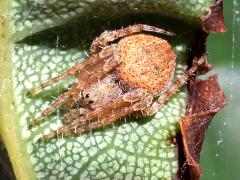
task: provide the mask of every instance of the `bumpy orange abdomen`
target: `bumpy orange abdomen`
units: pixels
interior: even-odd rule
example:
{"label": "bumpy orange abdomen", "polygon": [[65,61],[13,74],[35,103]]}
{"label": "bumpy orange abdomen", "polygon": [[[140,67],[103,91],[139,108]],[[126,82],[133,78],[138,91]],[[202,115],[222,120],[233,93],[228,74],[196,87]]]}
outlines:
{"label": "bumpy orange abdomen", "polygon": [[164,91],[168,86],[171,82],[174,73],[176,61],[176,56],[173,50],[171,45],[165,40],[159,37],[151,35],[145,34],[136,34],[127,37],[121,40],[118,45],[118,58],[121,58],[122,63],[120,65],[118,71],[119,79],[126,85],[133,88],[142,88],[146,90],[150,93],[156,95]]}

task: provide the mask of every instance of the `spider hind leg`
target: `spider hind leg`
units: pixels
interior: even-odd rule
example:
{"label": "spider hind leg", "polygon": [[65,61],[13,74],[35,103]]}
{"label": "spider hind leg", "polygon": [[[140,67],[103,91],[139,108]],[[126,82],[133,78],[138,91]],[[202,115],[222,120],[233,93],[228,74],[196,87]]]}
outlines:
{"label": "spider hind leg", "polygon": [[192,67],[186,71],[184,75],[183,75],[172,84],[169,89],[154,102],[152,104],[148,109],[147,107],[144,111],[144,114],[147,116],[153,115],[155,113],[161,108],[168,99],[171,96],[181,87],[185,84],[187,80],[191,77],[206,60],[205,57],[202,57],[198,60],[195,59]]}
{"label": "spider hind leg", "polygon": [[148,25],[142,24],[137,24],[132,26],[131,26],[117,30],[110,31],[106,31],[101,34],[98,38],[94,40],[91,46],[90,51],[94,53],[94,54],[100,52],[102,48],[103,48],[109,44],[111,42],[124,37],[135,33],[146,32],[153,32],[161,34],[170,35],[168,36],[176,35],[173,33],[160,28]]}

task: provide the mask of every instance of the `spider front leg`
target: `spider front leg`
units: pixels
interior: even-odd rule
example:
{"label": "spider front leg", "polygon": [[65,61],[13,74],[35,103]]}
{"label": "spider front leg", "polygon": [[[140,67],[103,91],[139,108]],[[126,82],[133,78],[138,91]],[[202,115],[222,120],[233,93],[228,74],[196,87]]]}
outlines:
{"label": "spider front leg", "polygon": [[[107,75],[107,73],[117,66],[120,62],[118,59],[114,59],[113,53],[114,49],[114,45],[104,48],[102,52],[87,60],[85,61],[90,61],[85,63],[83,67],[81,63],[79,66],[78,71],[80,71],[80,69],[84,68],[84,71],[82,71],[74,85],[67,91],[60,96],[50,107],[43,111],[43,113],[33,121],[31,123],[28,128],[31,128],[35,126],[44,120],[45,116],[46,117],[57,108],[64,102],[67,100],[72,101],[71,97],[78,96],[78,95],[82,89],[93,84],[103,77]],[[51,80],[44,84],[45,85],[52,82]],[[38,88],[37,88],[33,89],[34,93],[36,89],[38,90]]]}
{"label": "spider front leg", "polygon": [[90,51],[93,53],[97,53],[101,51],[102,48],[106,46],[111,42],[113,42],[113,41],[124,37],[135,33],[144,32],[153,32],[168,35],[175,35],[174,33],[167,31],[163,29],[152,26],[147,25],[143,24],[139,24],[131,26],[122,29],[110,31],[107,31],[103,32],[96,40],[95,39],[91,45]]}
{"label": "spider front leg", "polygon": [[[44,89],[45,88],[54,84],[71,76],[73,76],[79,74],[84,70],[95,65],[101,61],[105,61],[108,62],[107,60],[110,58],[113,53],[114,46],[108,46],[110,47],[106,47],[102,52],[90,57],[82,62],[65,71],[63,74],[59,74],[59,75],[47,81],[39,86],[34,88],[27,92],[27,96],[31,96]],[[106,64],[105,66],[107,66]]]}
{"label": "spider front leg", "polygon": [[73,85],[69,90],[65,92],[59,97],[58,98],[55,102],[51,104],[51,106],[46,109],[42,112],[40,116],[39,116],[30,123],[28,127],[29,127],[29,129],[33,128],[34,127],[38,124],[42,122],[47,116],[57,108],[64,102],[73,95],[75,94],[77,87],[76,85]]}
{"label": "spider front leg", "polygon": [[187,80],[196,72],[200,65],[204,63],[205,62],[205,58],[203,57],[196,61],[191,68],[186,71],[184,75],[174,82],[174,84],[161,96],[148,108],[144,110],[144,115],[149,116],[155,114],[165,103],[180,87],[184,85]]}
{"label": "spider front leg", "polygon": [[[63,127],[46,135],[45,135],[38,140],[43,141],[44,141],[54,137],[63,136],[67,136],[75,134],[83,133],[84,132],[111,124],[120,118],[127,115],[137,111],[141,111],[145,108],[149,106],[152,101],[153,97],[147,93],[143,90],[139,89],[137,89],[130,92],[129,92],[120,97],[113,102],[106,105],[97,109],[94,111],[90,112],[84,117],[80,117],[70,124]],[[88,121],[91,123],[87,124],[87,122]]]}
{"label": "spider front leg", "polygon": [[76,108],[78,109],[74,109],[69,112],[68,113],[64,115],[64,123],[66,123],[66,124],[71,122],[76,119],[80,116],[86,115],[89,111],[88,109],[82,108]]}
{"label": "spider front leg", "polygon": [[74,66],[66,71],[62,74],[60,74],[57,76],[49,80],[37,87],[33,88],[29,91],[27,92],[27,96],[31,96],[44,89],[45,88],[54,84],[71,76],[73,76],[80,72],[80,71],[84,69],[85,66],[91,63],[95,64],[99,59],[95,57],[91,57],[83,62]]}

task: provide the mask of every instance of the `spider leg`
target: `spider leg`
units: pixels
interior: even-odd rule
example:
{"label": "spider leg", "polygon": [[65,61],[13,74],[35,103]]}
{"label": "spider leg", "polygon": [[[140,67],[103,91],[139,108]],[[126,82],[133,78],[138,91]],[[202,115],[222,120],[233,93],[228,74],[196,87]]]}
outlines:
{"label": "spider leg", "polygon": [[[77,134],[88,131],[89,130],[94,129],[108,125],[112,123],[122,117],[132,113],[132,112],[139,111],[150,105],[152,101],[152,96],[148,95],[145,91],[141,90],[135,90],[137,91],[127,93],[113,102],[108,104],[104,107],[101,107],[91,112],[84,117],[80,117],[70,124],[63,127],[57,130],[53,131],[46,135],[42,136],[39,140],[41,141],[45,141],[51,138],[61,136],[68,136],[73,134]],[[89,124],[85,123],[84,124],[82,123],[87,121],[91,122]],[[112,114],[109,117],[108,114]]]}
{"label": "spider leg", "polygon": [[74,109],[74,105],[75,106],[79,108],[80,108],[80,102],[78,101],[79,97],[79,94],[81,90],[80,88],[79,91],[79,93],[76,93],[76,94],[69,99],[68,100],[67,102],[62,105],[62,109],[70,109],[68,110]]}
{"label": "spider leg", "polygon": [[[27,96],[31,96],[35,94],[43,89],[56,83],[59,81],[63,80],[69,77],[69,76],[73,76],[79,73],[83,70],[88,66],[92,66],[99,62],[100,61],[104,60],[105,56],[100,53],[90,57],[82,62],[65,71],[63,74],[60,74],[53,78],[47,81],[39,86],[34,88],[27,92]],[[110,56],[108,52],[106,52],[110,50],[111,53],[111,48],[110,48],[104,51],[108,57],[109,56]]]}
{"label": "spider leg", "polygon": [[74,109],[69,112],[68,113],[64,115],[64,123],[69,123],[76,119],[80,116],[85,115],[90,111],[84,108],[76,108],[78,109]]}
{"label": "spider leg", "polygon": [[114,51],[114,46],[109,46],[104,49],[102,53],[96,54],[101,57],[95,58],[94,59],[94,64],[93,62],[89,63],[89,61],[85,66],[85,70],[81,75],[78,80],[77,83],[59,97],[50,107],[43,111],[41,115],[34,120],[29,126],[29,128],[31,128],[43,121],[46,116],[47,116],[57,108],[64,102],[68,99],[70,105],[72,104],[71,101],[74,101],[73,97],[81,91],[81,89],[85,88],[88,86],[90,86],[95,82],[100,79],[104,76],[106,76],[108,72],[112,70],[115,66],[117,66],[120,62],[113,57],[111,52]]}
{"label": "spider leg", "polygon": [[161,96],[148,108],[144,110],[144,115],[149,116],[155,114],[164,104],[168,99],[171,96],[182,86],[183,86],[188,79],[195,73],[201,64],[205,62],[205,59],[203,58],[201,58],[193,64],[193,66],[189,69],[187,71],[184,75],[174,82],[174,84]]}
{"label": "spider leg", "polygon": [[113,42],[113,41],[131,34],[137,33],[145,31],[146,32],[154,32],[169,35],[175,35],[174,33],[167,31],[163,29],[152,26],[147,25],[143,24],[135,24],[137,25],[130,26],[122,29],[110,31],[106,31],[104,32],[95,40],[93,42],[90,49],[91,52],[96,53],[100,52],[102,48],[108,45],[108,43]]}
{"label": "spider leg", "polygon": [[[27,96],[31,96],[35,94],[43,89],[69,77],[70,76],[72,76],[82,73],[84,69],[85,70],[85,74],[89,72],[88,71],[87,69],[93,69],[94,65],[95,65],[102,61],[105,63],[103,67],[103,71],[107,72],[112,69],[114,65],[115,66],[121,62],[119,60],[119,62],[113,58],[112,57],[113,53],[114,55],[115,45],[111,45],[103,49],[101,53],[100,51],[98,54],[92,56],[80,63],[67,70],[62,74],[60,74],[57,76],[47,81],[39,86],[34,88],[27,92]],[[111,61],[114,59],[116,61]]]}
{"label": "spider leg", "polygon": [[[79,84],[79,89],[81,90],[85,90],[89,89],[93,85],[97,83],[102,79],[108,75],[112,76],[111,75],[111,72],[109,75],[109,72],[113,69],[118,65],[119,65],[121,61],[118,59],[114,58],[113,54],[112,54],[114,50],[114,45],[112,45],[112,46],[104,48],[103,53],[105,54],[103,55],[100,54],[103,52],[99,53],[100,58],[102,58],[102,60],[95,64],[90,66],[86,66],[86,67],[82,73],[79,76],[77,80],[76,84]],[[76,104],[78,105],[79,100],[79,96],[80,90],[78,94],[77,93],[70,99],[68,101],[64,106],[63,108],[65,109],[69,109],[73,108]]]}
{"label": "spider leg", "polygon": [[95,83],[100,80],[104,77],[108,75],[110,71],[121,63],[121,59],[117,58],[114,57],[114,54],[116,45],[113,45],[106,47],[99,53],[98,54],[98,58],[102,60],[95,63],[96,64],[86,66],[83,72],[79,75],[78,80],[78,81],[83,82],[85,82],[85,86],[81,89],[85,89],[87,88],[94,83]]}
{"label": "spider leg", "polygon": [[28,129],[30,129],[34,127],[41,122],[52,112],[57,108],[64,102],[74,94],[75,94],[76,90],[76,85],[73,85],[69,90],[65,92],[52,103],[51,106],[44,110],[40,115],[41,116],[39,116],[30,123],[28,127],[30,128]]}

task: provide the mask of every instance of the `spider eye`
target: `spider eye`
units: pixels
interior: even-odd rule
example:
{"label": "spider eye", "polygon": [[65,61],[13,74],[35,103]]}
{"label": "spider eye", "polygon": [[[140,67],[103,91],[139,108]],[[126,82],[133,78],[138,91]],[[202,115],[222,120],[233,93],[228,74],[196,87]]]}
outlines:
{"label": "spider eye", "polygon": [[84,97],[89,98],[89,94],[85,94],[87,95]]}
{"label": "spider eye", "polygon": [[90,100],[92,101],[89,101],[89,104],[91,104],[95,101]]}

